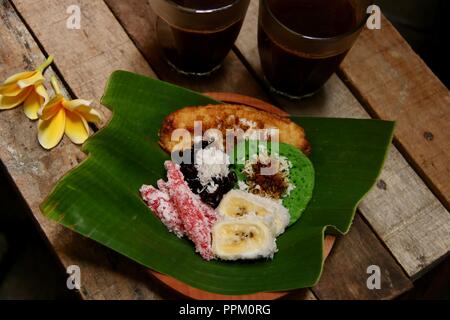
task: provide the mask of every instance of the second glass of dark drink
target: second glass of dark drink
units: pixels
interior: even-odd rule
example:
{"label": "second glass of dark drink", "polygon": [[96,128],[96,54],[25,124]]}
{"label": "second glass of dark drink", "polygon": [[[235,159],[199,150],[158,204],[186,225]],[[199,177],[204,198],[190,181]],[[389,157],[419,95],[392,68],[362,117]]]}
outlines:
{"label": "second glass of dark drink", "polygon": [[157,16],[156,28],[159,46],[166,61],[179,72],[190,75],[207,75],[219,68],[232,47],[239,33],[249,5],[249,0],[151,0],[150,3]]}
{"label": "second glass of dark drink", "polygon": [[273,91],[288,97],[296,99],[311,96],[321,89],[326,82],[337,69],[356,40],[366,21],[368,16],[366,12],[372,1],[366,0],[260,0],[258,39],[259,50],[263,72]]}

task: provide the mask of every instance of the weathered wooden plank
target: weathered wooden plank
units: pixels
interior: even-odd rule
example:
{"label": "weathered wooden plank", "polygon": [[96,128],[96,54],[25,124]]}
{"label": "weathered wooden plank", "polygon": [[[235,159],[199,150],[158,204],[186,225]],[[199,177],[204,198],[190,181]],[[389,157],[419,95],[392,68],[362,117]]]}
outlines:
{"label": "weathered wooden plank", "polygon": [[[416,277],[447,255],[450,247],[450,216],[447,211],[409,165],[396,148],[392,147],[389,153],[385,168],[377,187],[368,196],[363,202],[360,207],[361,212],[388,247],[397,260],[411,277]],[[338,117],[369,118],[368,114],[349,90],[337,76],[333,76],[327,84],[322,92],[312,98],[298,102],[287,100],[274,95],[279,104],[292,113],[302,115],[316,115]],[[257,46],[256,32],[258,15],[258,1],[252,1],[242,32],[237,42],[237,49],[258,76],[262,76]],[[376,68],[370,73],[377,73]]]}
{"label": "weathered wooden plank", "polygon": [[[348,235],[342,238],[337,242],[335,247],[326,264],[320,281],[312,290],[319,299],[329,299],[342,300],[357,299],[361,300],[382,299],[392,299],[404,293],[412,287],[410,281],[403,276],[403,272],[399,266],[385,260],[391,257],[383,254],[384,250],[381,243],[374,237],[376,237],[358,215],[355,218],[352,228]],[[368,274],[368,266],[378,266],[380,269],[380,289],[369,289],[367,285],[367,279],[372,273]],[[341,261],[348,261],[344,269]]]}
{"label": "weathered wooden plank", "polygon": [[[68,7],[75,3],[66,1],[17,0],[12,2],[24,18],[39,41],[49,53],[55,56],[55,61],[64,79],[68,83],[75,94],[84,99],[93,99],[96,103],[102,95],[107,79],[114,70],[127,70],[147,75],[154,76],[153,72],[106,6],[102,0],[86,1],[77,1],[76,5],[80,6],[81,14],[81,29],[68,29],[66,24],[69,17],[66,13]],[[101,107],[107,119],[110,111]]]}
{"label": "weathered wooden plank", "polygon": [[445,208],[426,186],[421,179],[396,149],[392,147],[382,173],[376,187],[360,205],[360,210],[365,213],[365,217],[408,274],[414,279],[418,278],[441,261],[448,255],[450,248],[450,215]]}
{"label": "weathered wooden plank", "polygon": [[[0,158],[17,186],[43,232],[59,258],[65,267],[75,264],[80,266],[82,275],[82,297],[89,299],[155,299],[175,297],[172,293],[147,277],[145,272],[133,262],[62,227],[42,216],[38,206],[57,181],[68,171],[84,159],[84,154],[66,139],[56,148],[50,152],[45,151],[38,145],[36,123],[28,121],[20,108],[0,113]],[[4,79],[13,73],[34,68],[46,59],[27,29],[23,24],[8,0],[0,0],[0,79]],[[52,34],[46,37],[58,37],[66,48],[71,47],[73,39],[66,28],[46,25],[50,15],[64,17],[68,3],[49,1],[45,3],[41,1],[25,1],[18,4],[19,9],[23,6],[30,10],[31,15],[36,15],[42,18],[39,24]],[[109,11],[106,7],[90,6],[85,15],[86,20],[91,22],[84,25],[84,32],[90,36],[102,37],[102,33],[121,29],[112,15],[106,15]],[[96,70],[102,73],[95,75],[96,81],[87,83],[87,89],[79,83],[73,91],[81,97],[93,99],[98,102],[103,90],[104,80],[108,71],[105,67],[97,69],[97,64],[92,64],[90,70],[85,74],[94,74]],[[122,46],[131,48],[119,53],[120,47],[103,48],[106,61],[115,60],[114,67],[127,69],[127,64],[141,56],[136,49],[132,50],[132,44],[125,45],[126,35],[121,39],[118,31],[118,39],[122,42]],[[60,52],[47,48],[51,52],[57,54],[58,60],[65,67],[71,61],[75,65],[87,57],[83,54],[79,56],[72,56],[64,50]],[[72,81],[88,81],[81,74],[71,76]],[[100,17],[105,26],[100,28],[94,23],[95,17]],[[77,43],[82,46],[90,43],[96,46],[96,40],[92,38],[89,42]],[[61,68],[66,73],[78,73],[77,69],[68,70]],[[45,76],[50,76],[53,72],[49,70]],[[149,71],[148,66],[140,72]],[[50,12],[49,17],[42,12]],[[74,60],[66,61],[66,56]],[[89,60],[83,63],[90,66]],[[146,67],[145,62],[140,63]]]}
{"label": "weathered wooden plank", "polygon": [[450,92],[411,48],[387,19],[383,18],[381,30],[374,31],[364,30],[359,39],[341,67],[342,73],[355,93],[362,99],[373,114],[382,119],[390,119],[398,121],[395,137],[400,148],[448,209],[450,208],[450,132],[449,128],[450,116]]}
{"label": "weathered wooden plank", "polygon": [[[125,3],[119,0],[106,0],[108,4],[136,44],[148,58],[155,71],[161,79],[183,84],[188,87],[198,89],[197,81],[184,81],[184,77],[167,67],[154,52],[156,51],[156,41],[148,39],[156,36],[151,32],[155,19],[146,1],[132,0]],[[377,251],[376,255],[381,263],[386,265],[382,267],[388,270],[395,270],[390,293],[374,294],[371,298],[377,298],[382,294],[386,298],[397,295],[410,287],[410,283],[387,251],[364,223],[360,221],[354,227],[358,229],[363,228],[364,232],[358,232],[362,235],[363,243]],[[362,246],[349,246],[343,245],[335,259],[335,263],[339,265],[338,269],[342,272],[343,282],[342,292],[348,291],[345,285],[350,284],[364,286],[358,290],[363,292],[366,287],[364,282],[358,282],[360,277],[367,276],[366,273],[355,275],[348,265],[348,257],[358,257],[368,265],[372,264],[372,260],[366,253],[366,249]],[[308,105],[311,114],[320,114],[320,110],[329,110],[335,112],[335,103],[342,105],[354,105],[353,110],[358,110],[359,105],[353,97],[349,98],[348,90],[337,80],[338,85],[335,89],[332,83],[327,95],[318,96],[314,102]],[[258,91],[256,95],[260,97],[265,95],[263,91],[255,85],[255,80],[248,76],[244,76],[249,79],[236,88],[242,94],[255,95],[255,87]],[[226,83],[215,82],[214,89],[224,91],[230,88],[228,83],[233,81],[234,73],[229,73],[225,64],[223,72],[227,75],[222,80]],[[303,298],[303,293],[295,293],[287,298]],[[231,69],[243,72],[242,67],[236,68],[237,61]],[[255,37],[255,30],[251,30],[249,36]],[[371,292],[367,291],[365,297],[369,297]],[[233,54],[227,59],[236,59]],[[354,117],[358,116],[359,111],[355,111]],[[350,241],[350,243],[362,240],[361,239]],[[355,237],[353,233],[347,237]],[[292,107],[289,111],[296,111]],[[242,73],[238,77],[243,78]],[[349,270],[344,272],[341,270]]]}

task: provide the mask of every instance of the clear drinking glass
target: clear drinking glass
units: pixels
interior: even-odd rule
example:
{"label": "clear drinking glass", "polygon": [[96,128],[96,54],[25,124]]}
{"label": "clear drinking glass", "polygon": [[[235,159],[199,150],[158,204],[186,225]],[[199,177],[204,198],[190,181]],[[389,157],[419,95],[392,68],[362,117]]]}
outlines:
{"label": "clear drinking glass", "polygon": [[149,0],[150,5],[158,17],[156,27],[159,46],[167,62],[179,72],[191,75],[207,75],[219,68],[232,47],[239,33],[249,5],[249,0]]}
{"label": "clear drinking glass", "polygon": [[368,18],[367,9],[374,1],[368,0],[260,0],[259,24],[258,33],[258,45],[262,68],[266,79],[272,90],[287,97],[296,99],[310,96],[316,94],[337,69],[356,40]]}

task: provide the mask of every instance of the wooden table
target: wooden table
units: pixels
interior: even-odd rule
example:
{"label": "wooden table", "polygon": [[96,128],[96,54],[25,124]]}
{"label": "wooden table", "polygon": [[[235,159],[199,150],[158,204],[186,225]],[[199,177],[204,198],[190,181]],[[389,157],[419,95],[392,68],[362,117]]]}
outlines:
{"label": "wooden table", "polygon": [[[56,74],[68,96],[94,100],[107,119],[111,116],[109,111],[98,103],[110,74],[117,69],[127,70],[168,81],[199,91],[221,91],[241,93],[269,101],[295,115],[312,115],[333,117],[374,118],[398,120],[395,139],[380,179],[373,190],[361,204],[351,232],[337,241],[318,285],[311,289],[293,293],[289,298],[310,299],[392,299],[412,289],[414,281],[429,271],[447,256],[450,248],[450,216],[448,211],[450,203],[450,93],[411,49],[387,20],[383,19],[381,30],[365,30],[339,70],[320,93],[313,98],[299,102],[287,101],[264,90],[257,51],[256,34],[258,1],[252,1],[242,32],[233,50],[227,58],[222,69],[210,78],[194,79],[177,74],[164,63],[155,48],[154,16],[146,0],[0,0],[0,79],[27,69],[34,69],[49,54],[55,55],[57,61],[45,76]],[[86,157],[78,148],[66,139],[49,153],[38,146],[35,123],[26,120],[21,108],[0,113],[0,158],[6,170],[30,209],[32,216],[63,266],[79,265],[82,273],[82,297],[86,299],[171,299],[179,297],[153,279],[139,266],[127,259],[44,218],[39,209],[39,204],[61,177]],[[66,29],[67,9],[72,4],[80,5],[82,15],[81,30]],[[371,264],[381,267],[381,290],[369,290],[366,285],[367,269]]]}

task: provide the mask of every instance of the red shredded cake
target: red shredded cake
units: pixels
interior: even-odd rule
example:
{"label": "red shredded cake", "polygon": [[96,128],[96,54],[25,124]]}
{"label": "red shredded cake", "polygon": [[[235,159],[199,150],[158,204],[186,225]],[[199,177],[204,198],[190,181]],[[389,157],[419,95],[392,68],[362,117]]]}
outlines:
{"label": "red shredded cake", "polygon": [[170,231],[181,237],[185,234],[195,244],[196,250],[205,260],[210,260],[215,258],[211,246],[212,242],[211,235],[212,226],[216,222],[217,218],[214,209],[203,203],[198,195],[193,193],[186,182],[182,173],[178,165],[168,160],[165,164],[168,174],[168,182],[160,181],[158,183],[159,190],[151,186],[142,186],[141,191],[142,197],[153,212],[157,215]]}

